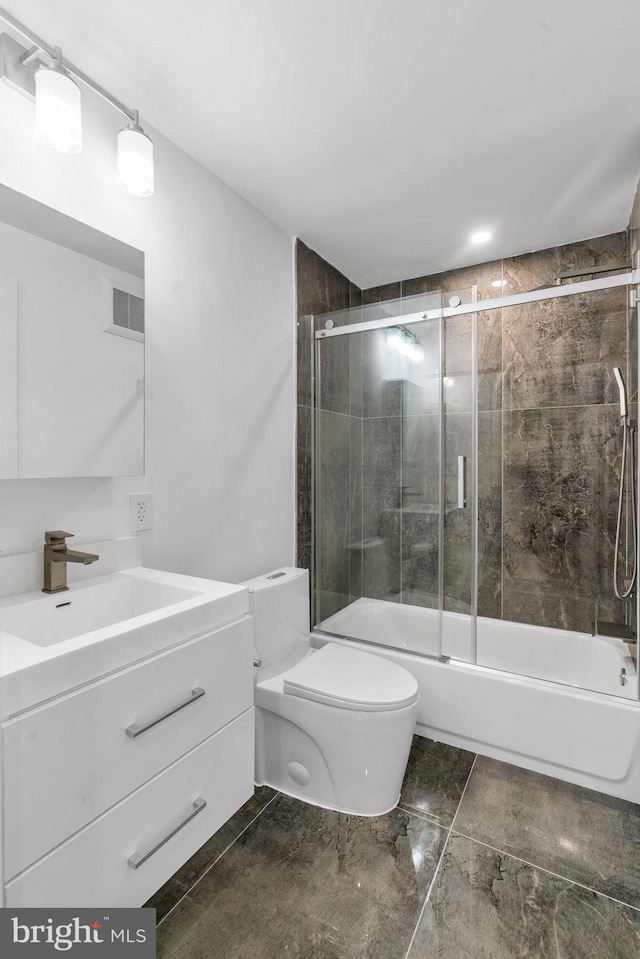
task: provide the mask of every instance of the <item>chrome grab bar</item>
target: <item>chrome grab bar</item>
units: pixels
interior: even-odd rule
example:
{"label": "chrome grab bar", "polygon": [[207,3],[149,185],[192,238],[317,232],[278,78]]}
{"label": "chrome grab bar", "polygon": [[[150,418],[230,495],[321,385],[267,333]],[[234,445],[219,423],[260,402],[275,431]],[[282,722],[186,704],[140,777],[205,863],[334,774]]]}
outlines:
{"label": "chrome grab bar", "polygon": [[137,869],[153,855],[206,807],[207,803],[204,799],[198,797],[193,802],[193,807],[190,813],[175,827],[163,838],[145,853],[134,852],[128,859],[128,865],[135,870]]}
{"label": "chrome grab bar", "polygon": [[142,725],[133,724],[127,727],[125,731],[127,736],[134,739],[140,735],[194,702],[205,695],[205,689],[198,687],[193,689],[189,698],[166,711],[152,720]]}

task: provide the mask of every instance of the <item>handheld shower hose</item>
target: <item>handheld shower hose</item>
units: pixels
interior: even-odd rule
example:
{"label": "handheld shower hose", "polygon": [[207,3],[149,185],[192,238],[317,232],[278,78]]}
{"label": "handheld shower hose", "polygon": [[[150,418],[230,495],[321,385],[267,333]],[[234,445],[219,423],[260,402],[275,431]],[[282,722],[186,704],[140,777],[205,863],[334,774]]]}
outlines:
{"label": "handheld shower hose", "polygon": [[[622,454],[614,557],[613,584],[616,597],[620,600],[629,599],[634,591],[637,577],[637,517],[635,483],[635,438],[636,428],[632,426],[629,417],[626,390],[620,369],[616,367],[613,371],[619,389],[621,425],[623,433]],[[632,577],[620,584],[619,553],[624,503],[625,481],[627,481],[627,487],[630,498],[633,551]]]}

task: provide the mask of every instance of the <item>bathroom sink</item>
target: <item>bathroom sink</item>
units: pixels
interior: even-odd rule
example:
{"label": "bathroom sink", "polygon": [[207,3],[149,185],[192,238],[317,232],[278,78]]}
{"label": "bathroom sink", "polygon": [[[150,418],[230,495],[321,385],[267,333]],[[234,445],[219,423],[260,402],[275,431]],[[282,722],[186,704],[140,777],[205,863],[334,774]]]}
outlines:
{"label": "bathroom sink", "polygon": [[[229,619],[229,601],[235,606],[246,590],[235,585],[139,567],[130,570],[92,578],[71,585],[68,590],[52,594],[31,592],[0,600],[0,635],[14,637],[39,647],[48,647],[85,637],[90,641],[90,635],[99,632],[95,639],[103,639],[114,633],[121,634],[152,623],[206,606],[208,624],[212,628]],[[235,615],[240,615],[246,611],[242,602]]]}
{"label": "bathroom sink", "polygon": [[126,570],[72,582],[67,590],[52,594],[34,591],[0,599],[0,718],[7,717],[106,674],[167,650],[179,643],[210,634],[214,643],[216,630],[248,613],[248,590],[242,586],[137,566]]}
{"label": "bathroom sink", "polygon": [[146,580],[125,573],[103,578],[94,585],[87,583],[67,591],[51,595],[42,594],[36,598],[0,607],[0,628],[5,632],[39,646],[50,646],[108,626],[132,620],[139,616],[202,596],[201,592]]}

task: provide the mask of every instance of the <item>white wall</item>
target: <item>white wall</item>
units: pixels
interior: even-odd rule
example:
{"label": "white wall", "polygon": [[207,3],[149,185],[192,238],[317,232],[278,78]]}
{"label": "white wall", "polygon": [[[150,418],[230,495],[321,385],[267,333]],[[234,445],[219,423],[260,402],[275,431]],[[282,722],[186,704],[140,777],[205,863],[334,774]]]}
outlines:
{"label": "white wall", "polygon": [[[294,560],[294,495],[293,248],[291,238],[174,145],[153,132],[156,152],[156,194],[147,200],[129,197],[117,187],[115,175],[116,132],[124,123],[110,107],[83,89],[84,147],[80,154],[65,157],[40,144],[33,131],[33,104],[0,85],[0,181],[145,251],[146,323],[146,474],[145,479],[0,480],[0,553],[37,548],[45,528],[63,528],[75,533],[79,542],[128,534],[128,493],[149,489],[154,494],[155,526],[145,537],[144,557],[146,565],[233,581]],[[63,374],[73,379],[73,368]]]}

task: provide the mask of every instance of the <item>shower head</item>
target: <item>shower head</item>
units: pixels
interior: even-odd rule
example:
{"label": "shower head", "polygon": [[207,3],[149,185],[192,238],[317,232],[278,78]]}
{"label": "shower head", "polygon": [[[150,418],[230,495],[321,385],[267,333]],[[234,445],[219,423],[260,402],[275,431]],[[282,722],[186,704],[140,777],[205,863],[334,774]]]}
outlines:
{"label": "shower head", "polygon": [[627,398],[625,385],[619,367],[614,367],[613,372],[618,386],[620,397],[620,415],[622,418],[626,418],[628,414],[627,407]]}

